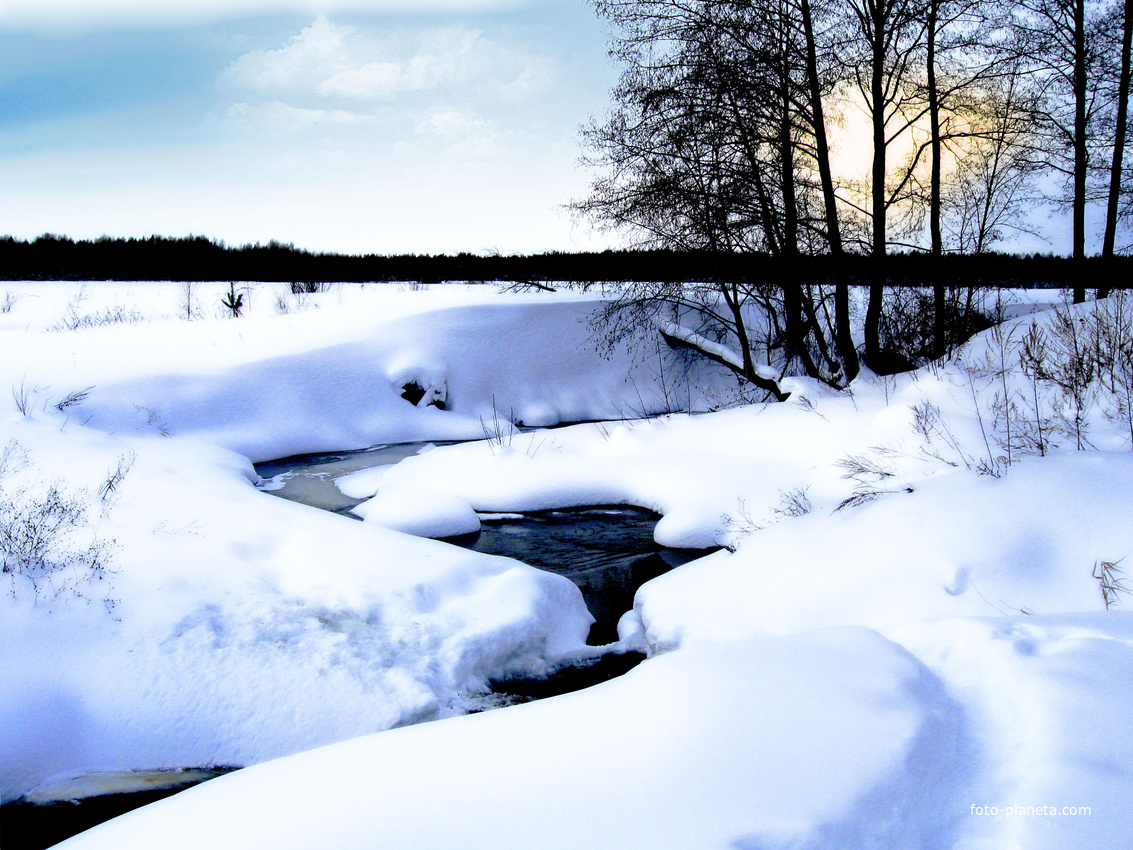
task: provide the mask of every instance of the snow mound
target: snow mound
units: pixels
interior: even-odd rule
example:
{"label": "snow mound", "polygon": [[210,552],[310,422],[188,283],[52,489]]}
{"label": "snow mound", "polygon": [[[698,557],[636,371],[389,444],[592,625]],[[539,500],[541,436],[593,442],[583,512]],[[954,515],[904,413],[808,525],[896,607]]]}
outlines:
{"label": "snow mound", "polygon": [[163,769],[213,765],[247,765],[354,736],[462,712],[493,677],[540,674],[583,647],[592,620],[576,587],[567,579],[514,562],[408,536],[259,493],[251,484],[255,474],[245,458],[189,440],[120,438],[28,419],[11,429],[48,479],[95,485],[128,449],[134,459],[113,503],[100,503],[99,534],[117,541],[112,574],[104,584],[114,611],[71,597],[35,601],[20,592],[0,599],[0,664],[0,795],[8,801],[52,780],[90,771]]}
{"label": "snow mound", "polygon": [[369,848],[554,848],[605,847],[685,850],[816,847],[852,848],[946,846],[950,827],[945,812],[953,796],[960,728],[956,709],[933,676],[908,653],[866,629],[843,629],[698,647],[647,661],[622,678],[582,692],[514,708],[393,731],[263,764],[219,779],[107,823],[62,845],[75,850],[147,846],[180,847]]}
{"label": "snow mound", "polygon": [[[56,402],[70,389],[90,388],[68,411],[75,420],[107,432],[195,436],[260,461],[300,454],[363,448],[377,443],[440,439],[479,439],[490,429],[507,435],[515,421],[546,426],[573,420],[615,418],[636,407],[644,414],[664,408],[656,377],[623,342],[605,357],[589,323],[601,299],[552,296],[535,300],[500,295],[487,288],[476,289],[478,303],[412,313],[386,317],[381,288],[369,288],[370,302],[353,310],[326,309],[311,313],[193,322],[160,321],[65,334],[22,334],[19,354],[0,367],[0,379],[54,393],[33,402]],[[708,369],[702,383],[708,393],[725,383],[723,369]],[[704,406],[706,397],[700,391],[692,401]],[[658,345],[651,337],[631,342]]]}
{"label": "snow mound", "polygon": [[1119,557],[1130,550],[1126,517],[1133,513],[1133,454],[1086,452],[1021,460],[999,478],[957,473],[919,482],[914,493],[898,492],[832,516],[816,512],[772,525],[747,538],[735,553],[717,552],[647,583],[638,592],[635,604],[653,647],[660,650],[693,641],[727,639],[758,633],[786,633],[838,623],[884,629],[912,621],[967,616],[1024,617],[1031,614],[1102,610],[1103,602],[1093,570],[1098,558]]}
{"label": "snow mound", "polygon": [[387,495],[380,491],[377,495],[353,508],[351,512],[369,522],[411,535],[430,538],[444,538],[479,532],[480,521],[476,513],[466,502],[446,493],[424,489],[410,489],[402,488],[394,495]]}
{"label": "snow mound", "polygon": [[348,497],[358,499],[368,499],[376,494],[383,478],[390,469],[390,465],[379,465],[338,477],[334,482],[337,489]]}

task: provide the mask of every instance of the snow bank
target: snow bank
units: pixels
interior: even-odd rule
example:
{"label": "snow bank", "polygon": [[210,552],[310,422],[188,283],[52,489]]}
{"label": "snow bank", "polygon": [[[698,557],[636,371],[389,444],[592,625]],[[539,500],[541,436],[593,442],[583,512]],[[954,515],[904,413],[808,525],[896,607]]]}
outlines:
{"label": "snow bank", "polygon": [[480,522],[475,511],[464,502],[445,493],[421,489],[400,489],[395,497],[388,497],[380,493],[352,509],[353,513],[368,521],[398,531],[422,537],[442,538],[474,533],[480,530]]}
{"label": "snow bank", "polygon": [[[346,305],[293,314],[186,322],[174,319],[101,326],[64,333],[36,333],[18,328],[19,312],[32,296],[19,300],[4,323],[19,339],[19,353],[0,367],[0,380],[30,387],[34,406],[50,407],[75,390],[88,392],[66,410],[72,419],[106,432],[194,436],[260,461],[304,453],[361,448],[381,442],[483,438],[486,432],[507,434],[513,422],[535,426],[656,412],[670,403],[658,387],[659,369],[683,375],[686,400],[703,407],[705,392],[732,382],[718,369],[707,368],[687,377],[675,365],[680,359],[663,353],[646,362],[623,343],[611,352],[600,351],[589,322],[599,302],[576,295],[504,296],[485,286],[463,291],[452,308],[436,296],[414,311],[395,298],[395,309],[387,311],[387,292],[372,286],[345,299]],[[424,395],[411,401],[403,397],[410,386]],[[694,394],[690,380],[702,386]]]}
{"label": "snow bank", "polygon": [[23,445],[43,477],[96,484],[127,450],[134,459],[113,503],[93,508],[99,535],[116,540],[115,572],[100,590],[114,611],[67,596],[34,604],[24,584],[14,583],[0,618],[0,725],[0,793],[9,800],[42,782],[85,771],[249,764],[374,731],[464,711],[490,677],[539,672],[582,648],[592,619],[571,582],[506,559],[483,556],[300,506],[255,491],[248,461],[222,449],[178,439],[111,437],[71,426],[60,432],[55,421],[22,420],[5,429]]}
{"label": "snow bank", "polygon": [[[808,433],[834,431],[830,424],[815,417],[802,421],[787,408],[775,405],[764,408],[748,408],[697,417],[674,415],[659,419],[579,426],[548,432],[517,435],[505,449],[485,443],[446,447],[410,459],[390,470],[381,480],[382,491],[391,494],[426,479],[482,512],[529,510],[629,502],[664,514],[656,530],[657,542],[671,547],[703,548],[716,545],[724,532],[724,516],[735,510],[742,493],[763,489],[768,500],[798,472],[794,457],[775,455],[776,428],[785,447],[792,432],[803,439]],[[838,456],[839,444],[816,436],[814,461]],[[755,424],[768,429],[767,442],[751,440],[746,430]]]}
{"label": "snow bank", "polygon": [[685,650],[646,662],[620,679],[582,692],[514,708],[395,731],[304,754],[232,774],[94,829],[62,846],[80,848],[160,846],[395,848],[597,847],[658,848],[945,846],[949,827],[946,809],[957,774],[960,722],[955,708],[933,677],[907,653],[868,630],[826,630],[790,638],[750,640]]}
{"label": "snow bank", "polygon": [[[1128,845],[1133,823],[1122,802],[1133,792],[1129,613],[1120,591],[1107,602],[1097,572],[1104,561],[1122,568],[1131,549],[1127,519],[1133,509],[1133,460],[1127,422],[1111,387],[1094,384],[1081,407],[1050,382],[1031,382],[1018,368],[1002,373],[1003,360],[1018,355],[1002,338],[1022,335],[1034,322],[1051,334],[1055,316],[1039,315],[976,338],[956,361],[892,379],[864,375],[849,393],[833,393],[806,381],[792,381],[789,403],[649,421],[585,425],[514,438],[505,445],[450,446],[407,460],[375,482],[386,499],[427,479],[478,511],[529,510],[623,501],[663,512],[655,538],[670,545],[731,547],[645,584],[618,633],[646,647],[658,661],[777,635],[797,637],[833,625],[875,629],[910,650],[927,668],[964,718],[940,762],[950,780],[924,765],[914,778],[877,792],[878,806],[858,809],[852,819],[862,833],[824,831],[731,838],[731,846],[1039,848]],[[917,838],[888,836],[886,810],[911,805],[907,821],[923,829]],[[686,821],[710,832],[716,809],[685,810]],[[577,846],[595,842],[582,828],[555,823],[549,833],[569,828]],[[912,804],[908,800],[928,775],[942,782]],[[633,808],[650,810],[651,792],[633,792]],[[825,751],[801,759],[800,773],[830,757]],[[1076,323],[1096,307],[1079,308],[1070,315]],[[872,830],[882,837],[872,844],[861,837]],[[1080,438],[1090,451],[1074,450]]]}
{"label": "snow bank", "polygon": [[[904,377],[890,386],[891,400],[865,383],[852,395],[835,393],[815,383],[792,378],[783,383],[794,395],[786,404],[756,405],[699,416],[676,414],[657,419],[575,426],[550,432],[517,435],[503,448],[486,442],[447,447],[405,460],[380,480],[383,491],[390,494],[426,480],[481,511],[531,510],[608,503],[632,503],[664,514],[655,532],[657,542],[670,547],[702,548],[731,543],[749,531],[784,519],[784,498],[801,489],[812,503],[834,507],[854,490],[837,464],[849,455],[885,446],[880,462],[894,467],[894,480],[884,488],[954,471],[954,457],[936,458],[931,452],[952,452],[939,441],[921,453],[910,408],[924,398],[955,408],[953,376],[944,373],[939,381]],[[970,445],[980,441],[974,420],[969,414],[952,424],[958,438]]]}
{"label": "snow bank", "polygon": [[[507,560],[470,553],[385,530],[380,523],[438,535],[474,530],[479,523],[470,507],[421,478],[416,504],[407,497],[368,508],[382,519],[361,524],[256,493],[249,460],[398,439],[482,436],[489,428],[503,448],[515,419],[544,425],[565,418],[619,415],[632,405],[663,404],[655,373],[623,346],[606,360],[590,342],[591,296],[502,296],[489,286],[407,294],[390,287],[342,287],[306,298],[266,286],[248,290],[251,315],[236,319],[199,317],[227,286],[4,284],[15,304],[0,320],[7,355],[0,363],[0,383],[11,387],[14,405],[0,419],[0,447],[14,440],[33,463],[22,479],[3,482],[7,493],[57,480],[88,503],[85,532],[114,545],[110,579],[83,588],[89,602],[65,594],[35,602],[26,585],[0,600],[0,723],[0,794],[7,799],[82,772],[252,763],[369,732],[466,711],[489,678],[538,674],[580,651],[592,619],[571,582]],[[129,471],[111,498],[101,500],[98,489],[120,463]],[[175,318],[186,297],[197,299],[193,322]],[[424,392],[416,405],[401,396],[411,380]],[[273,290],[289,312],[272,314]]]}
{"label": "snow bank", "polygon": [[1002,478],[950,475],[917,483],[914,493],[899,492],[833,516],[817,512],[776,524],[749,537],[736,553],[719,552],[652,581],[640,589],[635,606],[651,645],[657,648],[750,634],[753,629],[781,634],[830,624],[856,624],[882,629],[909,621],[966,616],[1024,617],[1028,614],[1100,610],[1103,606],[1094,568],[1098,560],[1124,557],[1131,545],[1126,517],[1133,515],[1133,455],[1127,453],[1078,453],[1045,459],[1029,458],[1013,466]]}

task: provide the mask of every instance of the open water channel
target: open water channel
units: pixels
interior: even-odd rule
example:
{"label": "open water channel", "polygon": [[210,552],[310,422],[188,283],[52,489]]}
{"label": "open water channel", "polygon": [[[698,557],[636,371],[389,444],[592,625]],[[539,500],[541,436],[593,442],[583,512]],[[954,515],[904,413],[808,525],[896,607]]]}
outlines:
{"label": "open water channel", "polygon": [[[529,565],[566,576],[578,586],[595,621],[588,641],[593,646],[617,641],[616,624],[621,615],[632,608],[635,591],[646,581],[706,553],[702,550],[667,549],[653,542],[654,526],[661,516],[643,508],[621,505],[601,505],[531,512],[481,515],[481,532],[449,539],[449,543],[484,553],[512,557]],[[353,472],[377,466],[390,465],[439,444],[429,443],[390,444],[353,452],[300,456],[259,464],[255,468],[265,481],[264,488],[277,496],[350,516],[350,510],[364,500],[345,496],[334,482]]]}

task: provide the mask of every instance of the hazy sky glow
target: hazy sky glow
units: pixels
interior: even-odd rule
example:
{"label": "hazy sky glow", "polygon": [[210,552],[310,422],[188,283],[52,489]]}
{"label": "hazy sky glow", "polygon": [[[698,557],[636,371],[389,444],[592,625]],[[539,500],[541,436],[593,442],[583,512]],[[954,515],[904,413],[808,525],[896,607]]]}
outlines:
{"label": "hazy sky glow", "polygon": [[524,252],[606,246],[560,207],[585,192],[588,175],[577,167],[579,124],[604,109],[615,72],[606,59],[603,30],[584,0],[333,0],[325,3],[277,0],[171,2],[44,0],[0,0],[0,232],[26,238],[48,231],[79,237],[203,234],[235,243],[276,239],[310,249],[355,252]]}

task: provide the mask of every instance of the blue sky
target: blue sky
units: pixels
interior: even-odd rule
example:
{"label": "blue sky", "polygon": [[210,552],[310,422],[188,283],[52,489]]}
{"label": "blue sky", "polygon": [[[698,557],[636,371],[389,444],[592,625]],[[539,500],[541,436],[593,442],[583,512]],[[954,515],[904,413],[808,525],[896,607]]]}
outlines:
{"label": "blue sky", "polygon": [[560,207],[585,192],[588,175],[578,167],[578,125],[605,108],[615,72],[607,60],[603,29],[584,0],[332,0],[320,6],[284,0],[164,0],[160,4],[135,0],[5,0],[0,15],[0,233],[29,238],[47,231],[79,237],[204,234],[234,244],[275,239],[315,250],[355,252],[524,252],[602,248],[607,245]]}

